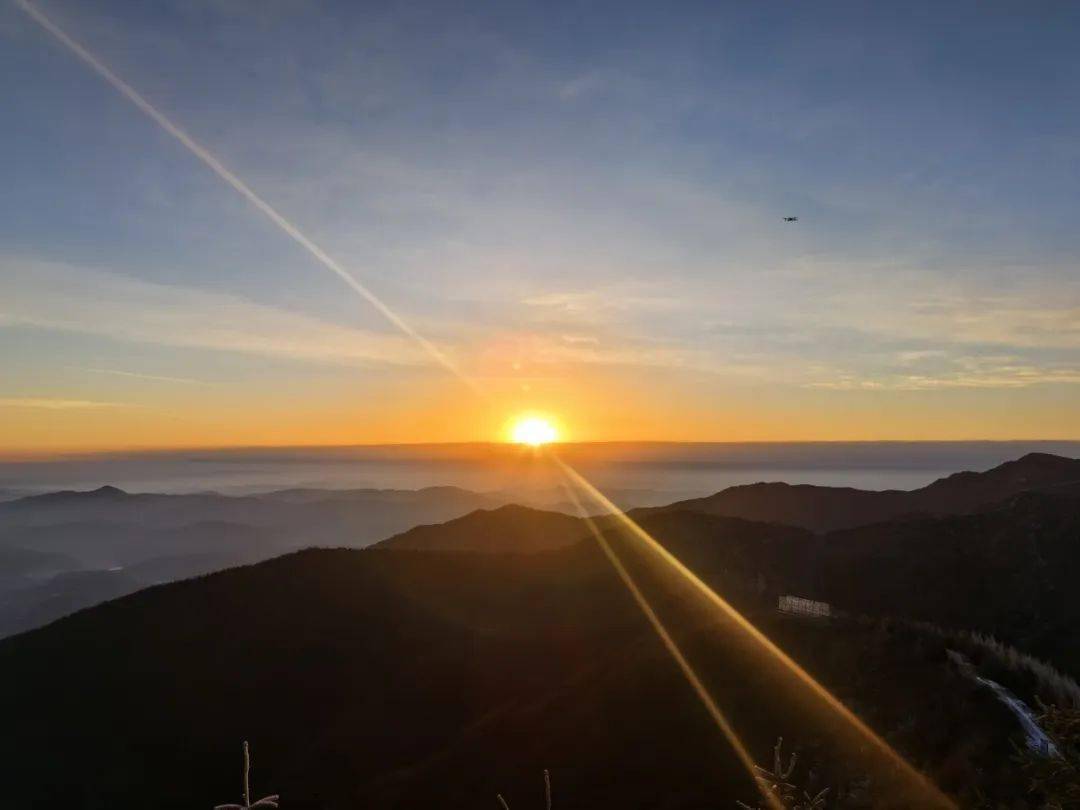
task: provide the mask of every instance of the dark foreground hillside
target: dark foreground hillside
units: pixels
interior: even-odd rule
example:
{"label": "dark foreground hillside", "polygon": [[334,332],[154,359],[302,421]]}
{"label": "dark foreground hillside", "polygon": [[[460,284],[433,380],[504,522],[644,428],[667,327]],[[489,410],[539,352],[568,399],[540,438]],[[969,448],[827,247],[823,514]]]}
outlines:
{"label": "dark foreground hillside", "polygon": [[911,617],[957,628],[967,628],[991,634],[1080,677],[1080,601],[1076,599],[1080,576],[1080,484],[1024,493],[973,515],[903,520],[832,533],[823,538],[819,557],[820,583],[817,594],[849,610],[862,613]]}
{"label": "dark foreground hillside", "polygon": [[[526,555],[384,550],[315,550],[137,593],[0,643],[0,753],[6,808],[193,808],[236,799],[238,741],[249,739],[256,754],[256,790],[282,792],[286,808],[496,807],[494,793],[503,792],[515,807],[538,806],[541,770],[551,769],[560,807],[722,808],[754,799],[754,787],[592,540],[553,551]],[[802,530],[686,513],[655,516],[646,526],[794,655],[896,747],[966,805],[980,795],[1025,808],[1026,785],[1009,762],[1020,728],[996,700],[949,664],[945,643],[896,626],[844,621],[820,624],[775,615],[775,595],[799,576],[810,535]],[[757,761],[765,762],[778,735],[803,751],[804,768],[849,806],[918,807],[855,737],[735,630],[624,537],[610,536]]]}

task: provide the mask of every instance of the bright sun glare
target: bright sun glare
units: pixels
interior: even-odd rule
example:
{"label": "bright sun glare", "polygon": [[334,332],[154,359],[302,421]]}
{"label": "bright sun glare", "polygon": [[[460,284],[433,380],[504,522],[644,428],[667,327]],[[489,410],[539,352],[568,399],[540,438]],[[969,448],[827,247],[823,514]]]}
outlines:
{"label": "bright sun glare", "polygon": [[530,445],[535,447],[555,441],[558,437],[558,431],[551,422],[545,419],[536,417],[528,417],[516,421],[511,430],[512,440],[517,443]]}

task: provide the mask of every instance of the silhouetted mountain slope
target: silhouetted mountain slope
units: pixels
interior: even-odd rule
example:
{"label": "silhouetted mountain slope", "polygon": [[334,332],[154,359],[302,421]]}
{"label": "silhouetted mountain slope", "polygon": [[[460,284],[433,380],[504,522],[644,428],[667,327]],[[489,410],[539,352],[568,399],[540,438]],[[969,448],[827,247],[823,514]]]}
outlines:
{"label": "silhouetted mountain slope", "polygon": [[[513,687],[538,690],[553,673],[551,649],[535,643],[540,628],[554,628],[571,649],[603,649],[603,637],[575,627],[573,605],[556,597],[567,587],[552,587],[552,562],[534,556],[527,564],[499,555],[479,555],[470,563],[453,556],[378,552],[312,551],[205,578],[152,589],[64,620],[45,631],[17,637],[0,646],[0,660],[23,662],[0,676],[8,690],[0,700],[27,722],[38,712],[40,728],[63,729],[53,756],[73,762],[76,774],[53,781],[43,755],[36,779],[28,780],[16,795],[124,807],[144,804],[147,789],[160,798],[159,807],[192,807],[234,792],[233,768],[223,767],[241,736],[251,735],[260,754],[259,770],[317,794],[328,769],[334,778],[326,784],[330,795],[346,796],[369,775],[443,745],[454,731]],[[44,660],[79,662],[77,678],[57,671],[33,687],[27,678]],[[159,792],[170,772],[187,774],[171,797]],[[12,704],[15,690],[39,708],[28,712]],[[25,692],[27,685],[41,698],[56,692],[52,711]]]}
{"label": "silhouetted mountain slope", "polygon": [[524,553],[548,550],[572,544],[586,537],[589,530],[582,520],[562,513],[544,511],[516,505],[508,505],[491,510],[480,510],[442,524],[418,526],[376,544],[381,548],[424,550],[440,550]]}
{"label": "silhouetted mountain slope", "polygon": [[[235,796],[235,747],[241,738],[253,741],[259,786],[327,808],[484,806],[498,789],[524,804],[537,793],[541,768],[552,768],[560,807],[709,807],[752,797],[752,786],[592,540],[551,550],[519,555],[373,549],[304,551],[248,567],[141,591],[0,643],[0,762],[5,763],[5,796],[13,808],[129,808],[191,808]],[[812,626],[774,616],[775,593],[800,575],[799,551],[815,540],[803,530],[693,513],[653,515],[644,525],[738,607],[747,612],[904,750],[928,766],[962,757],[968,768],[955,787],[1004,795],[1017,788],[993,765],[1008,761],[1011,720],[995,711],[994,700],[948,670],[943,649],[856,625]],[[803,754],[837,784],[864,774],[838,730],[829,729],[763,658],[635,542],[611,529],[609,538],[761,762],[778,734],[810,746]],[[531,510],[496,510],[475,520],[538,520]],[[465,539],[459,522],[437,546]]]}
{"label": "silhouetted mountain slope", "polygon": [[1080,460],[1043,453],[1030,453],[1016,460],[1006,462],[984,473],[960,472],[934,482],[917,492],[925,511],[947,513],[974,511],[1022,492],[1080,482]]}
{"label": "silhouetted mountain slope", "polygon": [[708,497],[678,502],[664,507],[636,510],[634,514],[646,514],[656,511],[697,511],[768,522],[778,522],[820,531],[848,528],[915,514],[964,514],[979,510],[1020,492],[1080,481],[1080,460],[1040,453],[1032,453],[982,473],[962,472],[940,479],[925,487],[910,491],[876,491],[779,483],[760,483],[730,488]]}
{"label": "silhouetted mountain slope", "polygon": [[[1063,484],[1017,495],[992,505],[981,504],[982,512],[944,517],[911,517],[817,535],[801,529],[688,511],[634,512],[644,526],[694,570],[714,570],[721,560],[728,588],[741,587],[771,601],[784,592],[819,598],[849,612],[896,616],[931,621],[949,627],[989,633],[1080,677],[1080,649],[1072,643],[1080,626],[1080,610],[1069,598],[1080,576],[1080,484]],[[420,527],[384,544],[390,547],[497,551],[501,549],[532,550],[562,546],[584,532],[572,519],[516,506],[489,512],[478,512],[440,526]],[[964,491],[981,490],[986,496],[1020,482],[1003,475],[1002,482],[979,480],[962,484]],[[1007,464],[1005,474],[1021,469]]]}
{"label": "silhouetted mountain slope", "polygon": [[897,521],[831,533],[820,544],[820,587],[818,595],[851,611],[904,616],[991,633],[1080,677],[1080,604],[1075,597],[1080,577],[1080,484],[1020,494],[978,514]]}
{"label": "silhouetted mountain slope", "polygon": [[[1080,678],[1080,605],[1073,596],[1080,578],[1080,482],[1024,492],[992,504],[973,498],[982,511],[950,516],[914,516],[821,534],[778,535],[776,525],[763,541],[747,546],[728,541],[724,551],[743,564],[743,575],[760,577],[769,595],[785,592],[821,599],[846,612],[924,620],[955,629],[978,631],[993,635]],[[642,515],[642,521],[692,568],[709,565],[710,545],[702,539],[717,536],[717,527],[691,511]],[[987,498],[1000,489],[996,481],[989,487],[977,480],[974,487],[963,484],[965,492],[980,487]]]}
{"label": "silhouetted mountain slope", "polygon": [[[643,638],[618,655],[556,688],[493,711],[432,757],[412,767],[392,772],[364,787],[358,807],[471,807],[499,791],[514,805],[541,806],[537,767],[549,767],[554,775],[556,806],[574,808],[725,808],[746,795],[745,778],[733,761],[732,753],[662,649],[650,638]],[[885,629],[843,624],[822,625],[756,614],[756,624],[798,658],[868,722],[967,806],[978,806],[974,795],[1019,798],[1026,789],[1011,768],[992,769],[1015,756],[1010,741],[1011,721],[1001,709],[943,665],[944,648],[923,646],[921,640]],[[850,807],[924,807],[928,805],[880,783],[859,795],[860,774],[852,791],[853,753],[836,741],[846,735],[817,716],[810,717],[797,705],[804,696],[751,650],[736,646],[729,635],[708,628],[681,635],[680,641],[732,725],[756,757],[768,747],[768,728],[787,727],[786,744],[800,750],[800,780],[813,771],[817,785],[831,785],[831,795],[850,797]]]}

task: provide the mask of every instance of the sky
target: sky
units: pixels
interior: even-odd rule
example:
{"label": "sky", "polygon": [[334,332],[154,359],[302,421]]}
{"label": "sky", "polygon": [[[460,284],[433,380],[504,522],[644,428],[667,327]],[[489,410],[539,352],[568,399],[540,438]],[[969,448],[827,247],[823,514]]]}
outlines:
{"label": "sky", "polygon": [[519,413],[547,414],[571,440],[815,440],[1080,438],[1080,48],[1080,7],[1069,3],[375,2],[312,3],[287,0],[43,0],[35,5],[210,152],[451,361],[463,383],[12,3],[0,10],[0,454],[60,453],[128,448],[499,440]]}

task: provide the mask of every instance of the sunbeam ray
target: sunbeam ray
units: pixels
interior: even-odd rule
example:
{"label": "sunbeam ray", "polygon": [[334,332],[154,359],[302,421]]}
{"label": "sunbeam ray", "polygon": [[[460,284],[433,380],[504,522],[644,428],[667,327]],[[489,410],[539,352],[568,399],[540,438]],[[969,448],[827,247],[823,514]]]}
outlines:
{"label": "sunbeam ray", "polygon": [[549,455],[571,481],[597,503],[610,511],[621,525],[689,583],[715,607],[776,660],[803,686],[853,729],[881,755],[901,772],[909,783],[918,788],[926,808],[956,808],[955,803],[950,799],[798,664],[676,557],[579,473],[552,451]]}
{"label": "sunbeam ray", "polygon": [[[594,521],[587,513],[572,485],[564,485],[564,489],[610,563],[690,685],[712,719],[731,746],[737,757],[759,789],[762,796],[773,810],[785,810],[776,796],[762,787],[756,776],[755,763],[738,734],[659,617]],[[567,477],[573,485],[573,480]]]}
{"label": "sunbeam ray", "polygon": [[416,343],[432,358],[479,395],[483,396],[483,392],[473,379],[464,374],[444,352],[410,325],[388,305],[370,290],[291,221],[279,212],[222,163],[215,155],[195,140],[93,54],[69,35],[39,9],[27,0],[13,0],[17,5],[40,26],[124,97],[275,224],[283,232],[304,249],[324,267],[332,272],[372,306],[393,325]]}

